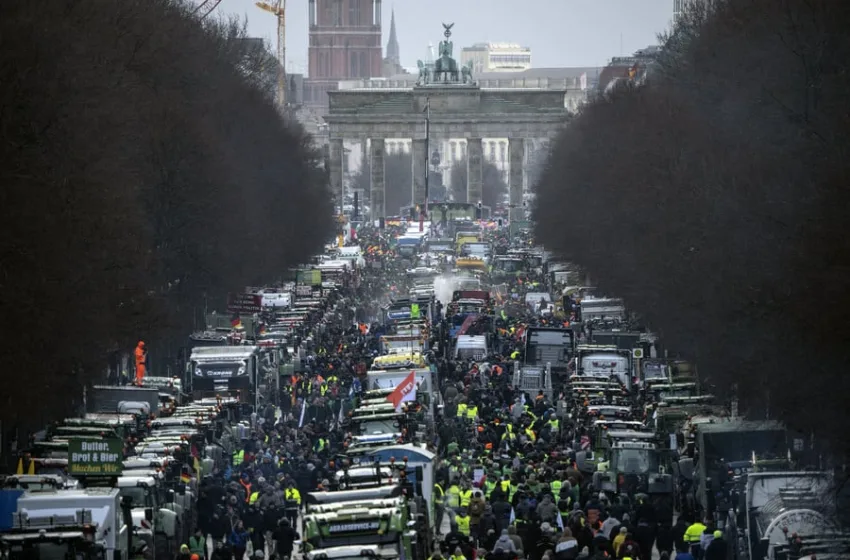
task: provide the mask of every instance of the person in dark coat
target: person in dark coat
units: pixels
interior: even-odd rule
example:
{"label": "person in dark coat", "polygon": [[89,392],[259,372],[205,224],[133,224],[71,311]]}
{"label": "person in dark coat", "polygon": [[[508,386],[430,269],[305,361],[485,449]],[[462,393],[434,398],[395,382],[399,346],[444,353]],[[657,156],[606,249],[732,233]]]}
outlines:
{"label": "person in dark coat", "polygon": [[703,560],[726,560],[728,555],[728,544],[724,538],[722,531],[716,530],[712,540],[703,554]]}
{"label": "person in dark coat", "polygon": [[292,557],[294,542],[300,538],[297,532],[291,526],[289,520],[284,518],[280,520],[278,527],[273,533],[273,539],[276,543],[276,552],[282,557]]}

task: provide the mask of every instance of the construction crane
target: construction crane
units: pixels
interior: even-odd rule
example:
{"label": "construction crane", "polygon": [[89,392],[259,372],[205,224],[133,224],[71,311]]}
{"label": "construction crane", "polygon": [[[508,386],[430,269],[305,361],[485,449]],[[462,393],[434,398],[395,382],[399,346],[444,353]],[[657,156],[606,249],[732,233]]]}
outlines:
{"label": "construction crane", "polygon": [[276,16],[278,25],[277,50],[277,55],[280,66],[280,71],[278,72],[277,95],[279,104],[282,109],[286,107],[286,76],[285,57],[286,53],[285,40],[285,16],[286,0],[277,0],[275,5],[264,2],[255,2],[256,6]]}
{"label": "construction crane", "polygon": [[194,14],[198,14],[200,19],[203,19],[210,15],[218,6],[222,0],[203,0],[196,8],[192,13]]}

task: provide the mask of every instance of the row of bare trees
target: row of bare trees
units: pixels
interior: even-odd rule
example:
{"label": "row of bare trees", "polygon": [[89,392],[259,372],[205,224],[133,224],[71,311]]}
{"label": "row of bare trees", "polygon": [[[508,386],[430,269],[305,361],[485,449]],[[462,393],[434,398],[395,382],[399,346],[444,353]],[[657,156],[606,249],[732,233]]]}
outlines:
{"label": "row of bare trees", "polygon": [[82,384],[101,377],[109,350],[131,350],[140,338],[156,349],[158,342],[186,336],[192,327],[192,310],[206,299],[214,307],[228,291],[281,277],[284,271],[316,251],[331,232],[331,205],[321,161],[301,127],[278,116],[271,91],[276,69],[266,50],[246,38],[243,26],[234,21],[198,21],[193,5],[176,0],[32,0],[0,3],[0,217],[0,313],[8,327],[0,342],[0,362],[5,380],[0,419],[35,422],[64,413],[74,404]]}
{"label": "row of bare trees", "polygon": [[536,232],[545,244],[586,267],[604,291],[623,296],[661,332],[670,346],[698,359],[702,376],[727,395],[736,386],[742,407],[753,416],[776,418],[830,440],[846,454],[850,446],[844,430],[848,418],[846,396],[850,387],[850,292],[847,288],[850,245],[846,222],[850,198],[850,124],[847,95],[850,90],[850,3],[827,0],[708,0],[694,4],[674,33],[662,38],[664,49],[643,87],[628,87],[588,104],[563,132],[537,185]]}

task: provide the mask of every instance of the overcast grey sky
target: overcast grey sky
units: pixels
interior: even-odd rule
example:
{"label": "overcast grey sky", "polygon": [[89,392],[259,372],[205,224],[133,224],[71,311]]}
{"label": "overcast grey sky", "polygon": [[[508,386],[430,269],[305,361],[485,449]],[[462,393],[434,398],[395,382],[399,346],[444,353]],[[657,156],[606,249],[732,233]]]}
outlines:
{"label": "overcast grey sky", "polygon": [[[383,0],[383,45],[385,49],[389,33],[391,8],[395,9],[397,31],[403,66],[415,68],[417,59],[425,58],[429,41],[435,45],[443,38],[441,22],[454,23],[453,38],[456,58],[461,47],[477,42],[509,42],[531,47],[533,66],[538,67],[569,67],[604,66],[612,56],[628,55],[640,48],[657,43],[656,36],[670,25],[673,0]],[[307,0],[287,0],[287,69],[291,72],[304,72],[307,60]],[[246,17],[251,35],[268,39],[272,48],[276,48],[276,22],[274,16],[255,7],[253,0],[222,0],[218,12]]]}

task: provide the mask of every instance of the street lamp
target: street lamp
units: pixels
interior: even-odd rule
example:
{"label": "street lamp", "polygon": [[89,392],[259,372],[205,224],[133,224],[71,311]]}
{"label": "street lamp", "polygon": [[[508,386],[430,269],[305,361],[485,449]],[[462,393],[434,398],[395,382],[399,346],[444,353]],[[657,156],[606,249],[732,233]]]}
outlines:
{"label": "street lamp", "polygon": [[426,122],[424,160],[425,170],[425,199],[423,208],[424,212],[423,219],[428,218],[429,182],[429,173],[430,163],[429,159],[430,145],[430,98],[426,96],[425,113],[425,124]]}

